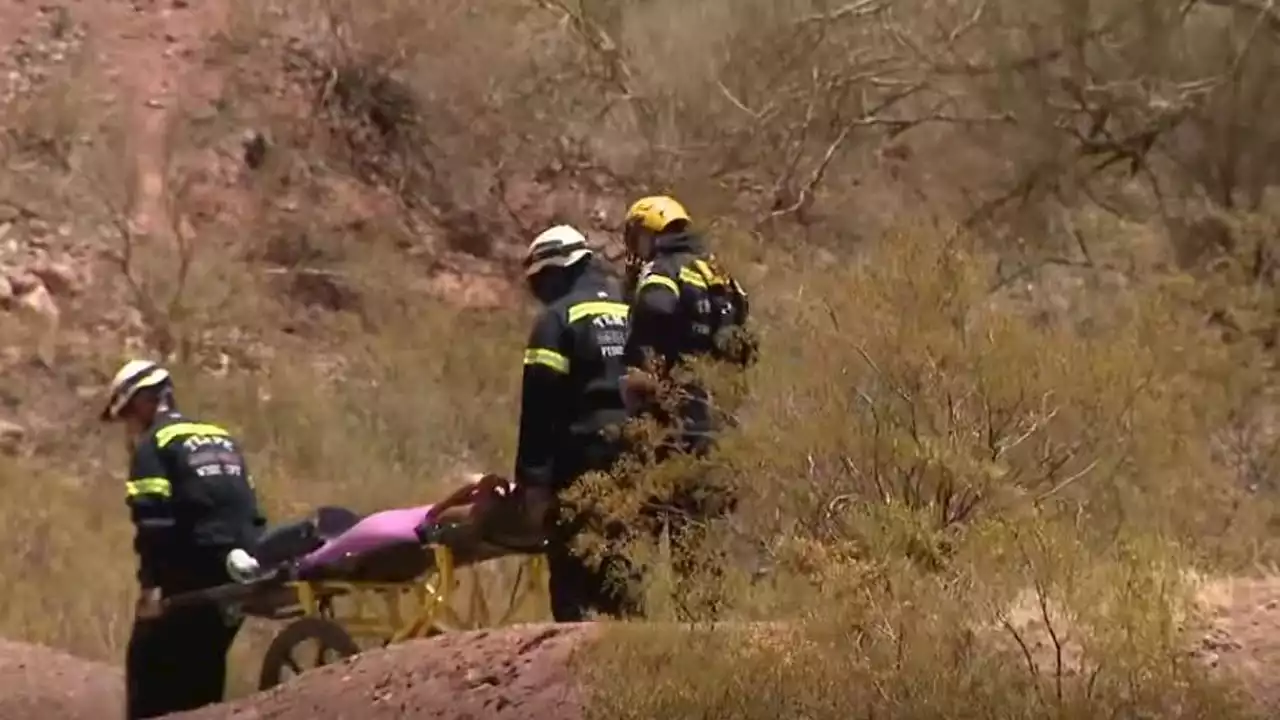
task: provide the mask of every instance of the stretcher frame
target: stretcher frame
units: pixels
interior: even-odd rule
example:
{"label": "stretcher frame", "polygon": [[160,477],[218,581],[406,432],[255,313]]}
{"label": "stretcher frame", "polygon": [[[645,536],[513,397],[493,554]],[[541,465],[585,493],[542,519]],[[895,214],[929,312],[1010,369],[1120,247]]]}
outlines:
{"label": "stretcher frame", "polygon": [[[287,680],[286,669],[296,675],[331,663],[330,654],[339,660],[359,654],[365,649],[360,641],[374,642],[383,647],[409,640],[429,637],[448,632],[506,626],[537,602],[540,611],[549,616],[548,571],[545,555],[531,549],[507,549],[484,540],[486,551],[460,558],[451,542],[448,526],[421,549],[435,560],[419,577],[398,582],[333,579],[267,579],[249,584],[231,584],[178,596],[165,601],[169,607],[214,601],[237,615],[285,623],[273,638],[263,656],[258,688],[264,691]],[[481,582],[482,568],[496,560],[518,559],[506,609],[495,617]],[[471,593],[464,610],[454,607],[460,585],[459,571],[472,571]],[[468,501],[470,492],[464,487],[436,506],[458,506]],[[310,663],[299,664],[295,652],[308,642],[318,644]]]}
{"label": "stretcher frame", "polygon": [[[471,630],[505,626],[536,602],[545,606],[547,571],[544,555],[521,556],[507,606],[495,616],[479,578],[473,578],[465,609],[456,608],[459,569],[479,571],[484,563],[457,566],[453,551],[446,545],[432,545],[425,550],[434,554],[435,566],[423,576],[413,581],[396,583],[336,580],[291,580],[272,590],[293,594],[297,602],[277,607],[269,614],[252,613],[247,607],[245,613],[270,620],[289,621],[274,637],[264,656],[259,678],[259,690],[266,690],[285,680],[287,668],[295,674],[328,664],[330,651],[342,659],[362,652],[361,641],[373,641],[384,647],[408,640],[430,637],[445,632]],[[312,666],[298,666],[295,651],[311,640],[319,644]]]}

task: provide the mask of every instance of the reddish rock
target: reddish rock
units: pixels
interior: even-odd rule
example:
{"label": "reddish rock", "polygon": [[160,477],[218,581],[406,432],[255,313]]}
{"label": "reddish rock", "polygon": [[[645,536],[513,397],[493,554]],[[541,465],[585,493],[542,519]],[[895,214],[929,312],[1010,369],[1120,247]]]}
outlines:
{"label": "reddish rock", "polygon": [[66,296],[78,293],[81,283],[76,271],[69,265],[65,263],[44,260],[31,267],[31,274],[38,278],[51,293],[56,296]]}

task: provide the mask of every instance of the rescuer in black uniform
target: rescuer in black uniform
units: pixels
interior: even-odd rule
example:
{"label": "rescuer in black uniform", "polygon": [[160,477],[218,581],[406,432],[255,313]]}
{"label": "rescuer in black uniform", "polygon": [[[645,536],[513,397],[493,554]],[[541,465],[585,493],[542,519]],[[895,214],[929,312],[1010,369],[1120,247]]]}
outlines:
{"label": "rescuer in black uniform", "polygon": [[628,210],[625,229],[631,292],[630,331],[625,353],[627,376],[623,383],[634,412],[656,414],[675,430],[673,448],[700,455],[710,450],[718,424],[710,409],[710,398],[700,383],[688,378],[674,383],[680,396],[674,418],[655,406],[654,397],[660,383],[672,380],[672,372],[686,359],[705,356],[743,368],[754,362],[757,347],[745,328],[749,309],[747,295],[738,282],[721,268],[714,255],[708,253],[701,237],[692,230],[688,213],[676,200],[665,196],[651,196],[635,202]]}
{"label": "rescuer in black uniform", "polygon": [[[530,290],[544,307],[532,331],[524,354],[522,402],[515,473],[517,489],[537,517],[542,517],[558,504],[555,497],[589,471],[608,471],[621,454],[621,439],[608,429],[623,424],[627,416],[621,393],[628,308],[622,301],[620,286],[596,260],[583,235],[572,227],[561,225],[546,230],[531,243],[524,264]],[[548,552],[551,602],[554,618],[562,623],[584,620],[587,610],[617,617],[632,613],[632,605],[624,581],[629,571],[623,559],[607,554],[597,568],[572,552],[571,542],[587,523],[586,515],[580,514],[549,527]]]}
{"label": "rescuer in black uniform", "polygon": [[126,364],[114,377],[102,421],[124,421],[133,453],[126,492],[135,534],[140,592],[126,658],[127,718],[153,718],[222,701],[224,691],[227,652],[242,622],[211,602],[165,609],[164,598],[231,582],[225,560],[232,549],[250,547],[265,525],[247,464],[235,440],[221,427],[187,419],[176,410],[169,371],[149,361],[135,360]]}
{"label": "rescuer in black uniform", "polygon": [[[725,421],[715,414],[709,392],[696,378],[678,375],[684,360],[706,357],[742,370],[755,362],[757,345],[746,326],[749,309],[746,291],[723,268],[692,227],[689,214],[681,204],[668,196],[649,196],[634,202],[626,214],[625,232],[631,305],[629,338],[624,352],[627,368],[623,393],[632,416],[653,418],[666,431],[660,445],[653,449],[656,461],[663,462],[680,453],[704,459],[715,446],[715,437]],[[732,491],[713,482],[704,468],[671,492],[671,497],[652,499],[649,517],[670,533],[678,578],[688,578],[700,566],[715,574],[723,560],[714,553],[700,558],[700,531],[707,521],[731,512],[737,501]]]}

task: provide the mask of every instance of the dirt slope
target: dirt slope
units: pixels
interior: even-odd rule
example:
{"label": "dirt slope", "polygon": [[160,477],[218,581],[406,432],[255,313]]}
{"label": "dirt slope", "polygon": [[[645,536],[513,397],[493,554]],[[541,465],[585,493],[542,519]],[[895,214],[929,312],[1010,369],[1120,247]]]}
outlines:
{"label": "dirt slope", "polygon": [[[592,636],[592,626],[529,625],[500,630],[457,634],[406,644],[312,673],[266,694],[182,716],[191,720],[270,718],[282,720],[322,720],[348,717],[471,720],[512,718],[568,720],[581,716],[581,706],[567,666],[573,652]],[[1280,678],[1275,671],[1280,665],[1280,577],[1257,579],[1225,579],[1206,583],[1200,595],[1210,625],[1190,651],[1194,656],[1214,668],[1242,679],[1263,707],[1280,709]]]}
{"label": "dirt slope", "polygon": [[254,719],[295,720],[324,720],[344,718],[447,718],[451,720],[571,720],[581,716],[579,701],[567,669],[571,654],[594,632],[589,625],[525,625],[491,631],[450,634],[433,639],[407,643],[304,675],[295,681],[262,695],[225,705],[176,716],[188,720]]}
{"label": "dirt slope", "polygon": [[[344,718],[437,718],[444,720],[571,720],[582,717],[581,698],[570,671],[570,658],[596,633],[592,625],[549,625],[543,624],[448,635],[371,652],[344,663],[313,671],[272,691],[222,705],[176,716],[188,720],[324,720]],[[1208,665],[1243,680],[1264,708],[1280,710],[1280,679],[1274,671],[1280,664],[1280,578],[1213,581],[1201,595],[1211,623],[1191,652]],[[0,718],[42,717],[92,720],[118,716],[114,710],[123,706],[120,670],[36,646],[0,641]]]}
{"label": "dirt slope", "polygon": [[[500,630],[450,635],[432,640],[411,643],[316,672],[269,693],[185,716],[193,720],[214,720],[224,718],[276,718],[282,720],[319,720],[348,717],[390,718],[409,717],[472,720],[513,718],[571,720],[581,712],[567,664],[574,650],[591,637],[592,626],[531,625]],[[1280,709],[1280,584],[1280,577],[1253,579],[1224,579],[1206,583],[1200,595],[1209,625],[1190,652],[1215,669],[1241,678],[1263,707]]]}
{"label": "dirt slope", "polygon": [[124,708],[122,677],[118,669],[67,655],[54,650],[32,645],[0,641],[0,718],[39,718],[75,720],[97,720],[118,715]]}
{"label": "dirt slope", "polygon": [[1195,655],[1212,667],[1231,673],[1245,682],[1262,705],[1280,714],[1280,600],[1280,577],[1261,579],[1232,579],[1217,581],[1206,585],[1201,597],[1209,616],[1210,626],[1194,650]]}
{"label": "dirt slope", "polygon": [[[211,33],[221,25],[224,2],[54,0],[42,3],[0,0],[0,104],[56,139],[80,117],[124,117],[129,138],[125,149],[137,172],[121,171],[121,181],[136,179],[132,217],[145,243],[164,243],[163,167],[170,119],[183,98],[209,98],[217,91],[218,73],[203,64],[200,52]],[[0,412],[0,424],[8,423],[18,438],[40,435],[55,415],[74,416],[80,403],[76,386],[91,387],[96,382],[79,375],[74,362],[91,343],[110,348],[141,334],[124,297],[114,241],[104,238],[98,226],[43,195],[33,202],[29,188],[18,194],[0,193],[0,322],[15,321],[41,328],[39,345],[9,336],[0,341],[0,373],[19,380]],[[46,411],[27,399],[37,395],[50,399]],[[27,172],[16,165],[4,171]],[[27,362],[34,353],[40,363]]]}

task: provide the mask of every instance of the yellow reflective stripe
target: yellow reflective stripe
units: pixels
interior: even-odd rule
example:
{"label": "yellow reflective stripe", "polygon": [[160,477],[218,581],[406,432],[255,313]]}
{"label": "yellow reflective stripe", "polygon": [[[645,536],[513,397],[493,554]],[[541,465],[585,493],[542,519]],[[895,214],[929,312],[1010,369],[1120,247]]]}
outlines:
{"label": "yellow reflective stripe", "polygon": [[670,290],[674,293],[679,294],[679,288],[675,281],[670,278],[661,275],[651,274],[643,279],[637,287],[637,291],[651,285],[660,285]]}
{"label": "yellow reflective stripe", "polygon": [[682,268],[679,274],[679,278],[681,281],[698,288],[707,289],[708,285],[703,276],[696,270],[687,266]]}
{"label": "yellow reflective stripe", "polygon": [[610,301],[587,301],[570,306],[568,310],[568,321],[572,323],[584,318],[603,315],[610,315],[627,316],[629,309],[626,304]]}
{"label": "yellow reflective stripe", "polygon": [[560,373],[568,373],[570,366],[569,359],[557,352],[547,349],[534,348],[524,351],[524,365],[542,365]]}
{"label": "yellow reflective stripe", "polygon": [[737,285],[735,281],[727,275],[722,273],[718,273],[708,262],[702,259],[696,259],[693,264],[695,268],[701,275],[705,282],[711,285]]}
{"label": "yellow reflective stripe", "polygon": [[200,435],[225,437],[230,435],[225,429],[215,425],[200,423],[177,423],[160,429],[155,436],[158,447],[164,447],[178,437],[189,435]]}
{"label": "yellow reflective stripe", "polygon": [[172,488],[169,480],[162,477],[146,477],[127,482],[126,486],[127,498],[133,498],[144,495],[152,495],[167,498],[171,496]]}

